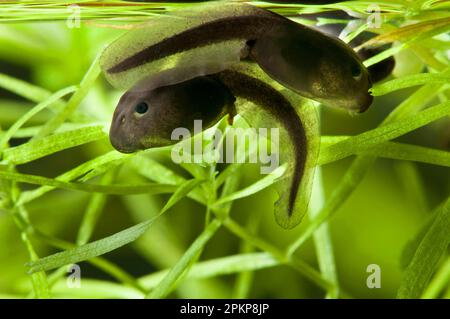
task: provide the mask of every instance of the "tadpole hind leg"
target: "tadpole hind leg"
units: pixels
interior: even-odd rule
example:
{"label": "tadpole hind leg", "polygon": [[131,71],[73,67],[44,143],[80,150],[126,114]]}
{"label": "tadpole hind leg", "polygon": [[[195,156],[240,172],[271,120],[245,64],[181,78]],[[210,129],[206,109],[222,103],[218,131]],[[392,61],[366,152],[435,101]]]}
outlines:
{"label": "tadpole hind leg", "polygon": [[241,50],[240,55],[240,59],[241,61],[246,60],[251,60],[251,51],[256,41],[255,39],[249,39],[251,40],[247,40],[245,44]]}

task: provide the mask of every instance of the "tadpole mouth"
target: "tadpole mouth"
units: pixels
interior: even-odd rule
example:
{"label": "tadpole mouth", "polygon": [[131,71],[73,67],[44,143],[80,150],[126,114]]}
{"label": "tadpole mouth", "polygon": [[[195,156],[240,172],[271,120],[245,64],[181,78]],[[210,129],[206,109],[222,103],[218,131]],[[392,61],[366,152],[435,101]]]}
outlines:
{"label": "tadpole mouth", "polygon": [[129,141],[129,140],[110,133],[110,142],[113,147],[118,151],[122,153],[128,154],[137,152],[140,148],[139,146],[135,145]]}
{"label": "tadpole mouth", "polygon": [[133,132],[128,132],[126,128],[126,120],[125,115],[121,114],[117,114],[117,116],[114,116],[110,129],[109,135],[109,139],[112,146],[118,151],[122,153],[127,153],[125,154],[133,153],[141,149],[142,145],[137,141],[136,137]]}
{"label": "tadpole mouth", "polygon": [[367,93],[367,95],[366,93],[362,99],[358,113],[363,113],[368,110],[372,103],[374,98],[373,97],[371,94]]}

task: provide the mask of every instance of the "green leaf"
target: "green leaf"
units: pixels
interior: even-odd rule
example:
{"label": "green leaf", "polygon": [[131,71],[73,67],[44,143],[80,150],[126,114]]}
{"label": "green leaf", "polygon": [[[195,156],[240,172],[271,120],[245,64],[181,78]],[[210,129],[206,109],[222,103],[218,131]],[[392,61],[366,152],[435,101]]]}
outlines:
{"label": "green leaf", "polygon": [[406,243],[402,250],[400,258],[400,267],[403,271],[408,267],[418,247],[433,223],[435,219],[437,214],[433,214],[427,218],[427,221],[421,227],[415,236],[410,240]]}
{"label": "green leaf", "polygon": [[408,48],[408,44],[402,43],[397,45],[396,45],[386,50],[384,50],[377,54],[365,60],[363,64],[367,67],[369,67],[382,61],[394,55],[407,48]]}
{"label": "green leaf", "polygon": [[54,287],[52,287],[52,295],[58,299],[139,299],[143,298],[144,294],[138,290],[134,288],[120,284],[114,282],[83,278],[81,287],[74,289],[67,286],[67,280],[65,279],[58,281]]}
{"label": "green leaf", "polygon": [[[328,280],[332,284],[331,288],[327,291],[326,298],[329,299],[336,299],[339,295],[339,289],[338,278],[334,253],[330,229],[328,222],[324,222],[314,233],[314,243],[320,271],[324,279]],[[325,202],[325,198],[322,174],[322,170],[320,167],[316,170],[312,195],[309,208],[309,214],[310,218],[314,218],[320,211],[322,209]]]}
{"label": "green leaf", "polygon": [[440,73],[429,73],[417,74],[406,76],[379,84],[374,86],[370,91],[372,95],[377,96],[385,95],[394,91],[406,88],[415,86],[428,84],[433,83],[450,83],[450,74]]}
{"label": "green leaf", "polygon": [[[419,162],[447,167],[450,167],[450,152],[426,147],[401,143],[395,142],[385,142],[368,148],[363,145],[355,145],[355,146],[351,155],[360,154],[392,159]],[[335,144],[350,137],[347,136],[326,136],[322,138],[321,150],[325,150],[331,145]],[[321,152],[319,157],[318,164],[322,165],[330,163],[335,160],[334,155],[330,158],[327,157],[330,153]]]}
{"label": "green leaf", "polygon": [[207,242],[208,242],[221,226],[222,222],[216,219],[212,221],[190,246],[183,256],[164,278],[161,281],[156,288],[149,293],[146,297],[151,298],[164,298],[172,291],[173,287],[179,278],[180,278],[191,263],[191,261],[197,258],[199,253],[202,251]]}
{"label": "green leaf", "polygon": [[419,113],[401,120],[380,127],[360,134],[337,143],[328,147],[322,151],[322,156],[328,159],[328,161],[335,161],[346,157],[357,152],[355,150],[364,150],[374,146],[388,141],[392,139],[396,138],[450,114],[450,103],[448,101],[429,108]]}
{"label": "green leaf", "polygon": [[30,162],[63,150],[99,140],[106,138],[106,135],[103,131],[103,126],[92,126],[90,127],[84,127],[71,131],[54,134],[38,140],[32,140],[29,142],[19,146],[6,149],[4,153],[3,161],[10,164],[18,165]]}
{"label": "green leaf", "polygon": [[[76,243],[78,245],[82,245],[88,243],[93,233],[98,220],[105,206],[107,199],[107,194],[93,194],[90,199],[78,231]],[[103,176],[101,180],[101,185],[109,185],[113,182],[115,175],[116,171],[110,171]]]}
{"label": "green leaf", "polygon": [[65,120],[71,116],[90,90],[100,73],[100,68],[98,63],[99,55],[92,63],[89,69],[82,80],[77,91],[73,94],[63,109],[59,112],[50,120],[42,127],[35,137],[35,139],[39,139],[53,132],[63,124]]}
{"label": "green leaf", "polygon": [[[247,271],[263,269],[276,266],[280,264],[270,253],[250,253],[248,254],[243,254],[235,255],[199,262],[194,265],[186,276],[186,279],[200,279],[226,275]],[[139,279],[139,281],[145,288],[150,289],[155,288],[160,283],[162,279],[166,277],[170,271],[170,269],[150,274]]]}
{"label": "green leaf", "polygon": [[[139,290],[143,292],[143,289],[136,281],[133,276],[132,276],[118,266],[105,259],[100,256],[87,260],[87,261],[100,270],[121,282],[131,287],[134,287]],[[77,245],[48,235],[44,234],[38,230],[34,229],[30,235],[34,238],[52,247],[63,250],[68,250],[73,249],[77,247]],[[58,279],[60,275],[58,272],[62,269],[60,268],[49,276],[49,284],[51,285],[55,282],[52,280]],[[67,273],[65,267],[64,269],[63,275]]]}
{"label": "green leaf", "polygon": [[424,290],[436,268],[436,267],[443,255],[447,250],[450,243],[450,198],[448,198],[444,204],[440,207],[436,213],[437,215],[431,226],[420,243],[410,263],[405,272],[397,294],[397,298],[406,299],[419,298]]}
{"label": "green leaf", "polygon": [[8,91],[12,92],[29,100],[38,103],[46,100],[51,96],[50,92],[40,87],[33,85],[21,80],[0,73],[0,87]]}
{"label": "green leaf", "polygon": [[161,214],[167,211],[182,199],[185,197],[199,185],[205,181],[206,180],[193,179],[185,182],[181,184],[170,198],[161,211]]}
{"label": "green leaf", "polygon": [[143,176],[153,181],[161,183],[172,184],[178,184],[182,183],[186,181],[186,179],[178,175],[173,171],[157,161],[142,154],[133,157],[129,162],[130,166]]}
{"label": "green leaf", "polygon": [[64,96],[75,91],[76,87],[72,86],[67,88],[66,88],[59,91],[54,94],[47,99],[37,105],[25,114],[12,125],[9,129],[2,137],[0,144],[0,150],[6,147],[11,137],[30,119],[35,115],[46,108],[54,103]]}
{"label": "green leaf", "polygon": [[[60,181],[67,182],[72,181],[76,179],[80,178],[81,181],[87,181],[86,177],[89,175],[90,178],[94,177],[96,173],[101,173],[96,170],[100,167],[110,165],[110,163],[116,163],[117,166],[124,160],[131,155],[120,153],[116,151],[112,151],[86,162],[63,174],[55,178]],[[18,201],[18,205],[22,205],[29,202],[34,200],[47,193],[55,188],[55,186],[43,186],[31,191],[22,192],[22,193]],[[79,177],[83,176],[84,174],[84,179]],[[103,170],[100,171],[103,173]]]}
{"label": "green leaf", "polygon": [[[50,298],[49,287],[46,276],[45,272],[40,271],[31,275],[31,279],[34,293],[35,297],[40,299],[45,298]],[[25,233],[22,233],[22,239],[25,243],[32,262],[38,260],[38,257],[28,237]]]}
{"label": "green leaf", "polygon": [[253,184],[245,188],[233,193],[221,198],[214,203],[212,207],[216,207],[231,201],[250,196],[270,186],[276,182],[283,175],[285,171],[285,166],[280,166],[272,172],[266,176],[259,180]]}
{"label": "green leaf", "polygon": [[[199,262],[192,266],[191,271],[186,275],[186,279],[204,279],[233,274],[235,274],[246,271],[252,271],[274,267],[279,265],[279,261],[275,259],[269,253],[251,253],[245,254],[233,255],[205,261]],[[52,289],[52,293],[55,297],[70,298],[130,298],[135,299],[144,297],[145,296],[136,289],[108,281],[96,280],[84,278],[80,289],[72,289],[67,287],[66,279],[59,281]],[[169,273],[170,269],[166,269],[160,271],[154,272],[139,279],[139,284],[149,290],[155,288],[162,279]],[[19,287],[20,291],[30,288],[28,287]]]}
{"label": "green leaf", "polygon": [[65,182],[57,179],[52,179],[39,176],[16,173],[0,171],[0,178],[11,180],[17,182],[40,185],[49,186],[57,188],[94,193],[115,194],[119,195],[136,194],[154,194],[169,193],[175,191],[178,187],[171,185],[152,183],[137,185],[104,185],[76,183]]}
{"label": "green leaf", "polygon": [[393,42],[398,41],[417,41],[424,38],[429,37],[448,31],[450,28],[450,17],[445,17],[445,18],[430,20],[413,24],[406,25],[389,32],[384,33],[373,38],[366,42],[365,42],[363,46],[368,46],[384,44]]}
{"label": "green leaf", "polygon": [[[0,87],[6,90],[14,93],[30,101],[38,103],[42,102],[49,98],[52,94],[51,92],[45,89],[35,85],[29,83],[19,79],[14,78],[4,74],[0,74]],[[64,107],[65,103],[62,99],[49,106],[49,108],[54,112],[58,112]],[[70,119],[80,119],[80,114],[74,114]]]}
{"label": "green leaf", "polygon": [[402,41],[397,45],[382,51],[378,54],[364,61],[364,65],[367,67],[371,66],[397,53],[422,41],[430,39],[436,35],[447,32],[450,26],[448,15],[446,17],[441,19],[431,20],[402,27],[387,33],[382,34],[369,40],[356,48],[357,51],[364,47],[371,47],[373,44],[378,45],[397,40],[398,39]]}
{"label": "green leaf", "polygon": [[102,255],[121,247],[135,240],[148,230],[151,225],[156,219],[156,217],[150,220],[143,222],[113,235],[73,249],[64,251],[26,264],[29,269],[28,272],[30,274],[41,271],[45,271],[57,268],[65,265],[77,263],[98,256]]}
{"label": "green leaf", "polygon": [[[128,163],[131,167],[141,175],[151,180],[159,183],[179,185],[187,180],[179,175],[169,168],[155,160],[144,155],[145,151],[144,153],[133,157]],[[206,200],[200,189],[195,189],[189,196],[200,203],[204,204]]]}
{"label": "green leaf", "polygon": [[76,263],[95,257],[100,256],[134,241],[147,231],[150,226],[165,212],[201,182],[197,180],[189,180],[181,186],[169,200],[168,203],[162,211],[157,215],[149,220],[143,222],[110,236],[97,241],[52,255],[26,264],[29,268],[29,273],[34,273],[40,271],[44,271],[60,267],[64,265]]}
{"label": "green leaf", "polygon": [[[441,291],[447,287],[450,282],[450,257],[447,257],[442,266],[438,270],[428,286],[420,298],[427,299],[431,299],[438,298]],[[442,298],[446,298],[445,296]]]}
{"label": "green leaf", "polygon": [[98,163],[98,165],[92,166],[91,165],[92,169],[82,176],[77,179],[80,182],[86,182],[96,177],[106,173],[117,168],[122,164],[126,162],[126,161],[134,155],[130,154],[125,154],[114,151],[110,153],[111,157],[111,160],[103,161]]}

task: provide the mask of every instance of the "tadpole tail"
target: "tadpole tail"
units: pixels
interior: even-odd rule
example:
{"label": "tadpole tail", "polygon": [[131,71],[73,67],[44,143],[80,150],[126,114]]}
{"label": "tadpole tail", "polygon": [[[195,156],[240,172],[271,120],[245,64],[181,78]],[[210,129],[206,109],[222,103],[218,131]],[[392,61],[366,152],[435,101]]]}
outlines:
{"label": "tadpole tail", "polygon": [[291,217],[293,213],[297,196],[305,169],[307,154],[307,140],[305,130],[301,119],[292,105],[283,95],[266,83],[248,75],[236,71],[226,70],[211,76],[224,83],[234,95],[250,101],[261,107],[271,115],[276,118],[287,131],[293,145],[294,151],[294,169],[288,202],[288,216]]}
{"label": "tadpole tail", "polygon": [[223,18],[204,23],[168,37],[159,42],[149,46],[134,54],[122,60],[107,70],[111,74],[123,72],[136,67],[185,51],[229,40],[251,40],[268,33],[279,25],[283,18],[271,12],[263,11],[248,15]]}

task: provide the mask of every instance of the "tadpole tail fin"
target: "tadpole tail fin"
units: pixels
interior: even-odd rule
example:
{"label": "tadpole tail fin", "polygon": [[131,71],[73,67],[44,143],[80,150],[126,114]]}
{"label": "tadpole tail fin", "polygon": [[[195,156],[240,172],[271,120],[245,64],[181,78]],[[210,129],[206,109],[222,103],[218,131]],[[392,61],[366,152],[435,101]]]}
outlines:
{"label": "tadpole tail fin", "polygon": [[[313,129],[315,122],[308,118],[302,119],[299,111],[286,96],[262,80],[240,72],[229,70],[213,75],[222,81],[230,90],[236,96],[252,102],[265,112],[264,116],[274,119],[278,126],[286,132],[286,140],[284,134],[280,139],[279,148],[281,153],[291,153],[289,154],[282,154],[287,161],[287,170],[284,176],[277,183],[279,198],[275,206],[275,212],[276,220],[282,227],[287,229],[295,227],[302,219],[307,210],[311,190],[314,167],[318,155],[317,144],[318,132]],[[252,111],[243,116],[251,122],[257,117],[252,118]],[[304,120],[308,121],[306,126]]]}

